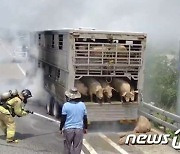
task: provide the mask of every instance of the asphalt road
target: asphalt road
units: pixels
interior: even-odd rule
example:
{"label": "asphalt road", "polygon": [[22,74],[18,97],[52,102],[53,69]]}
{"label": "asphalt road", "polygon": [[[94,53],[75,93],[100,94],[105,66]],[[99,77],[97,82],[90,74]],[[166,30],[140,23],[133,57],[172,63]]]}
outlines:
{"label": "asphalt road", "polygon": [[63,146],[63,139],[58,132],[58,128],[56,124],[40,118],[33,115],[28,115],[28,116],[21,118],[16,118],[16,123],[17,129],[16,134],[16,138],[20,139],[20,140],[19,144],[7,144],[4,139],[4,136],[1,136],[0,139],[1,151],[0,153],[13,153],[26,154],[39,153],[37,154],[44,153],[61,153]]}
{"label": "asphalt road", "polygon": [[[17,144],[7,144],[5,141],[5,137],[1,131],[0,136],[0,153],[5,154],[7,153],[12,154],[63,154],[63,136],[59,133],[58,128],[58,124],[49,120],[31,114],[27,116],[20,118],[16,117],[16,123],[17,127],[16,132],[16,138],[20,139],[20,142]],[[131,126],[119,125],[119,127],[114,127],[118,124],[110,124],[109,127],[100,127],[99,130],[94,125],[90,126],[89,131],[84,137],[82,153],[89,154],[148,154],[152,153],[156,154],[167,153],[171,154],[175,154],[179,152],[177,152],[168,146],[154,145],[134,146],[120,145],[122,146],[117,145],[120,133],[126,132],[132,128]],[[52,118],[52,117],[47,115],[44,106],[40,106],[39,104],[33,104],[30,102],[25,108],[30,109],[42,115]]]}

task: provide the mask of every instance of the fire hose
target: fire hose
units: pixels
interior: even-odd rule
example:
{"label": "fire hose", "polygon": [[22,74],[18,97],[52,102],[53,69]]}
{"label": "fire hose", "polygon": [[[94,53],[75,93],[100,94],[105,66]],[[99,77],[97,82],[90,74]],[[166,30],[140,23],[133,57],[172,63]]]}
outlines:
{"label": "fire hose", "polygon": [[50,118],[35,112],[31,111],[28,110],[28,113],[33,114],[37,116],[48,120],[56,123],[60,124],[60,121]]}

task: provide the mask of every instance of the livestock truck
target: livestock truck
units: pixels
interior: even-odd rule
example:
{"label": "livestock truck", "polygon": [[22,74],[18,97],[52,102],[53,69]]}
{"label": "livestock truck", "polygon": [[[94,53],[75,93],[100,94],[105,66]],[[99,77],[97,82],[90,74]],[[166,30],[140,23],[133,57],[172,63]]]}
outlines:
{"label": "livestock truck", "polygon": [[[103,31],[79,29],[64,29],[60,30],[49,30],[36,32],[35,36],[39,51],[38,66],[44,70],[44,86],[50,95],[51,97],[46,106],[47,113],[56,117],[59,117],[65,98],[64,94],[66,90],[74,87],[75,81],[92,77],[96,79],[100,78],[109,83],[115,78],[126,80],[140,93],[143,87],[144,53],[146,45],[146,34],[142,33],[122,32]],[[88,96],[83,98],[87,108],[88,117],[89,121],[108,121],[131,120],[137,119],[138,115],[138,108],[140,99],[140,95],[138,95],[134,102],[128,102],[122,103],[117,93],[114,93],[110,103],[106,102],[98,103],[94,100],[91,102]]]}

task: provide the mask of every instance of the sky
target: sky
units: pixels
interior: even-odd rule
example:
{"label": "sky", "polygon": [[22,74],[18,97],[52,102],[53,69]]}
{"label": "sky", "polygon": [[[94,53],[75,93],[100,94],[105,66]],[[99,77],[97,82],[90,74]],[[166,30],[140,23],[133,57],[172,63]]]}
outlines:
{"label": "sky", "polygon": [[141,32],[147,33],[148,37],[148,46],[169,48],[176,51],[179,45],[180,35],[180,10],[179,8],[180,4],[180,0],[150,0],[104,0],[7,0],[0,0],[0,18],[1,20],[0,25],[0,29],[23,30],[29,30],[29,31],[50,29],[73,28],[85,27],[86,28],[94,28],[98,30],[126,31]]}

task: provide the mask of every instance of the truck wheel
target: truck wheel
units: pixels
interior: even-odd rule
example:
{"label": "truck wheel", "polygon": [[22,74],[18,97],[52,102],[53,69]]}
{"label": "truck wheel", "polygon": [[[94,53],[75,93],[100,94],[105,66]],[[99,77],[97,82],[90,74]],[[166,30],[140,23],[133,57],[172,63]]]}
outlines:
{"label": "truck wheel", "polygon": [[55,101],[53,108],[53,116],[54,114],[55,118],[59,118],[60,112],[59,108],[59,104],[56,102]]}
{"label": "truck wheel", "polygon": [[53,107],[54,103],[54,99],[55,98],[51,97],[49,102],[47,103],[46,108],[47,114],[52,115]]}

